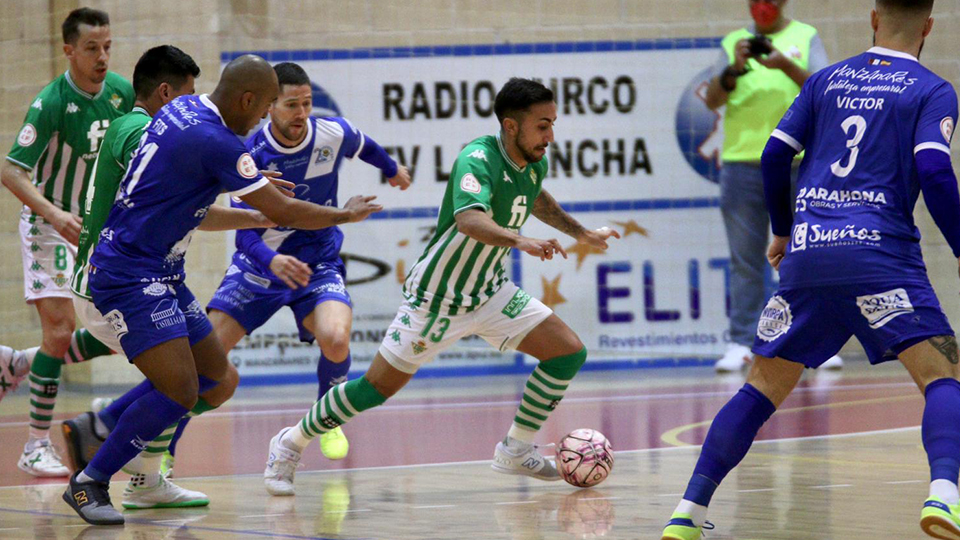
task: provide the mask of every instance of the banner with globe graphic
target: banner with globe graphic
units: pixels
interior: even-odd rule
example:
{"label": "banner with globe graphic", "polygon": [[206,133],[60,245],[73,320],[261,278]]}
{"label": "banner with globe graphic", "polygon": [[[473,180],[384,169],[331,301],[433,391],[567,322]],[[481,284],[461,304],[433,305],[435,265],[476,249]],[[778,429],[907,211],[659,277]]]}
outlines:
{"label": "banner with globe graphic", "polygon": [[[343,115],[410,169],[415,183],[405,193],[388,187],[378,170],[358,160],[344,164],[340,174],[340,203],[355,194],[376,194],[387,210],[364,223],[344,225],[348,287],[355,306],[351,354],[359,370],[373,357],[401,301],[400,283],[430,238],[453,162],[461,148],[474,138],[498,131],[492,105],[498,88],[513,76],[539,79],[555,91],[558,109],[554,143],[548,152],[549,173],[543,187],[588,227],[613,227],[623,235],[605,254],[586,248],[532,218],[521,232],[532,237],[558,237],[571,258],[543,262],[516,254],[508,265],[514,281],[555,310],[581,337],[594,361],[615,364],[696,364],[722,353],[727,342],[729,257],[719,209],[717,179],[722,138],[722,115],[704,106],[705,87],[719,52],[718,38],[698,39],[451,46],[377,49],[260,52],[269,62],[296,61],[309,73],[314,91],[314,115]],[[298,342],[293,316],[286,308],[238,346],[231,356],[244,375],[294,378],[312,375],[318,356],[317,346]],[[444,354],[422,371],[461,373],[526,370],[522,356],[498,353],[480,339],[469,339]],[[224,53],[224,63],[242,53]]]}

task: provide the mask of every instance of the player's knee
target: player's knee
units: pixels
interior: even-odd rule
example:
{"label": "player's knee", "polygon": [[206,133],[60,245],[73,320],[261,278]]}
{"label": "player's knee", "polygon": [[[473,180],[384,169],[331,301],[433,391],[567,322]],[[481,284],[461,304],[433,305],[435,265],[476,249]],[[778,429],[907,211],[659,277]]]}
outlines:
{"label": "player's knee", "polygon": [[239,382],[239,374],[236,367],[229,363],[223,377],[218,385],[209,392],[204,397],[207,402],[214,407],[218,407],[230,399],[234,394]]}
{"label": "player's knee", "polygon": [[327,332],[323,335],[320,341],[320,347],[326,357],[331,361],[337,363],[343,362],[349,354],[350,346],[350,337],[349,332],[346,327],[340,327]]}
{"label": "player's knee", "polygon": [[51,321],[53,324],[43,327],[43,340],[44,350],[53,356],[59,358],[65,355],[70,346],[74,327],[73,320],[62,319],[57,321]]}
{"label": "player's knee", "polygon": [[196,377],[180,377],[177,381],[160,389],[168,398],[187,409],[192,409],[197,402],[199,395],[199,384]]}

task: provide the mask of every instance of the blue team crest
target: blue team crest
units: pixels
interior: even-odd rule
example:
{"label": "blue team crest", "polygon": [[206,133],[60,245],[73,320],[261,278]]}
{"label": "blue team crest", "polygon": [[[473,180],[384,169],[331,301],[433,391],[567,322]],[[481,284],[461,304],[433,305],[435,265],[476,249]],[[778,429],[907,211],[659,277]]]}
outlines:
{"label": "blue team crest", "polygon": [[707,68],[696,75],[681,95],[676,117],[676,131],[678,144],[687,162],[704,178],[714,183],[718,183],[723,140],[722,111],[711,111],[705,104],[706,90],[714,68]]}
{"label": "blue team crest", "polygon": [[311,82],[312,94],[313,116],[326,117],[338,117],[342,116],[340,108],[329,93],[321,87],[315,83]]}

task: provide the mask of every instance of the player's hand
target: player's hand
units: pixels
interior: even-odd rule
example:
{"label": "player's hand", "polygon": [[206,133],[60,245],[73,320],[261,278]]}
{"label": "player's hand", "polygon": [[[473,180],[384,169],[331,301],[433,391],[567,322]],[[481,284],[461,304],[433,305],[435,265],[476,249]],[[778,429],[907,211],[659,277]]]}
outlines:
{"label": "player's hand", "polygon": [[747,60],[751,57],[749,39],[742,39],[736,43],[734,51],[734,68],[739,72],[743,72],[746,66]]}
{"label": "player's hand", "polygon": [[294,289],[307,286],[309,282],[312,272],[309,266],[294,257],[280,254],[277,254],[271,261],[269,268],[271,272],[283,281],[289,288]]}
{"label": "player's hand", "polygon": [[551,260],[555,253],[559,253],[566,259],[567,253],[556,239],[542,240],[522,237],[516,247],[520,250],[532,256],[538,257],[542,260]]}
{"label": "player's hand", "polygon": [[275,186],[277,187],[280,192],[287,196],[292,198],[295,197],[294,189],[296,185],[295,183],[281,179],[282,173],[278,171],[262,170],[259,172]]}
{"label": "player's hand", "polygon": [[612,237],[619,239],[621,238],[620,234],[615,230],[608,227],[603,227],[596,230],[586,230],[577,237],[578,242],[597,248],[605,250],[608,249],[608,245],[607,240]]}
{"label": "player's hand", "polygon": [[79,237],[82,224],[82,220],[77,216],[61,210],[57,210],[55,214],[48,220],[57,232],[67,241],[74,246],[78,245]]}
{"label": "player's hand", "polygon": [[771,46],[772,50],[768,55],[754,57],[758,63],[770,69],[784,70],[791,61],[788,57],[775,47]]}
{"label": "player's hand", "polygon": [[412,182],[407,166],[399,165],[397,174],[393,177],[388,179],[388,183],[393,187],[398,187],[402,191],[408,189]]}
{"label": "player's hand", "polygon": [[357,222],[365,220],[370,214],[384,210],[382,205],[371,203],[377,196],[361,196],[357,195],[349,199],[343,208],[350,212],[350,217],[349,222]]}
{"label": "player's hand", "polygon": [[790,241],[790,237],[774,236],[772,241],[768,249],[767,256],[768,261],[775,270],[779,270],[779,267],[786,253],[786,248]]}

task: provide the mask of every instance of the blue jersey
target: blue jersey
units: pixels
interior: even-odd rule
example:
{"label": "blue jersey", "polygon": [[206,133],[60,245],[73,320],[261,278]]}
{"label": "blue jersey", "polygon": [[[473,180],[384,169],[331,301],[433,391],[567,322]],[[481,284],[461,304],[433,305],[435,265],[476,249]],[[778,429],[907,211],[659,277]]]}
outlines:
{"label": "blue jersey", "polygon": [[[324,206],[338,206],[338,172],[343,160],[356,158],[364,148],[365,135],[343,118],[322,118],[310,117],[307,122],[307,135],[297,147],[288,148],[278,143],[270,132],[270,122],[248,139],[246,144],[259,169],[282,172],[282,179],[295,183],[296,198]],[[338,261],[344,233],[338,227],[334,226],[318,230],[300,230],[283,227],[249,230],[238,234],[238,257],[245,254],[241,235],[258,234],[268,248],[280,254],[292,256],[311,266]],[[265,275],[273,277],[268,268],[261,268],[253,256],[247,259]],[[232,205],[247,208],[243,203],[234,200]]]}
{"label": "blue jersey", "polygon": [[149,125],[121,183],[116,201],[101,232],[101,239],[90,262],[94,267],[135,276],[143,281],[182,280],[184,257],[192,234],[220,193],[226,191],[240,197],[269,183],[259,172],[253,159],[236,135],[227,127],[215,105],[205,96],[181,96],[164,106]]}
{"label": "blue jersey", "polygon": [[906,53],[875,47],[860,55],[845,60],[812,75],[772,135],[806,154],[800,166],[792,240],[780,268],[782,287],[803,287],[887,280],[924,283],[927,279],[920,247],[920,235],[912,216],[920,190],[914,156],[920,150],[931,149],[948,153],[957,114],[957,96],[952,86]]}

